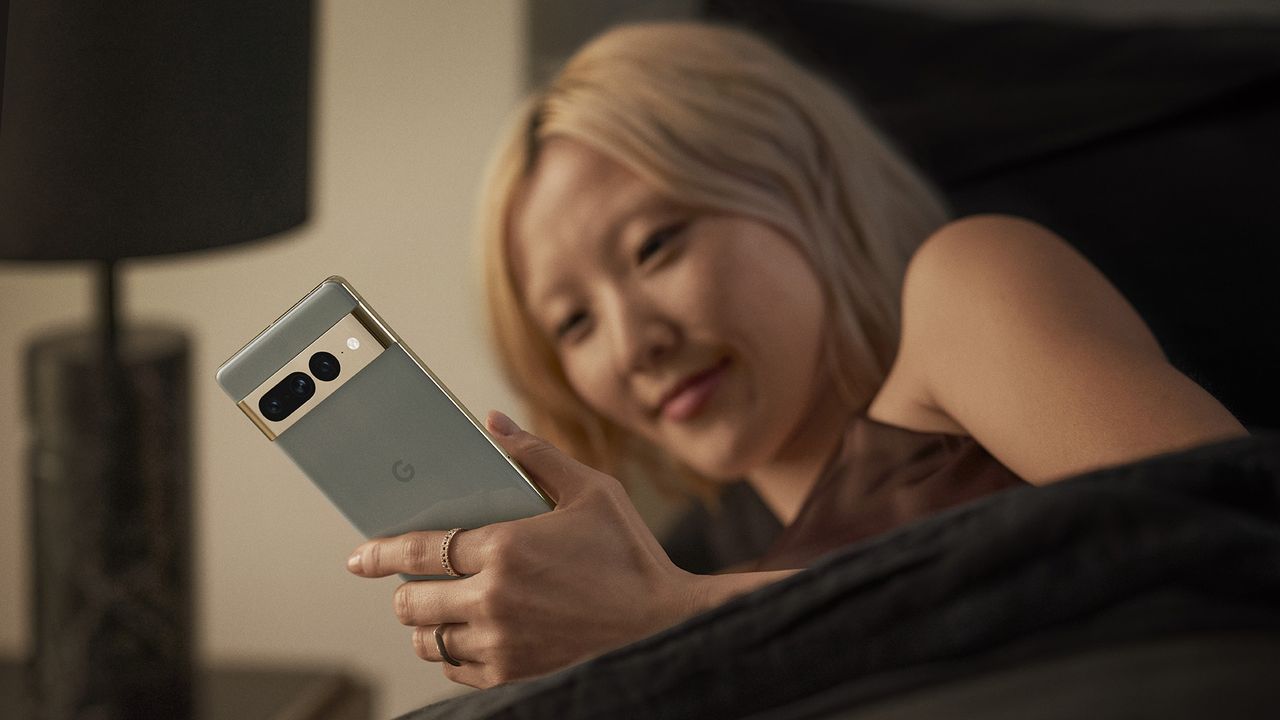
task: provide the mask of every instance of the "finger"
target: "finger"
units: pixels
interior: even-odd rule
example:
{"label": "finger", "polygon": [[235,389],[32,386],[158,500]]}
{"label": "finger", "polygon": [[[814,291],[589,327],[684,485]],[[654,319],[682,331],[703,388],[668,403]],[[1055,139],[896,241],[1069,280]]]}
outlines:
{"label": "finger", "polygon": [[472,584],[466,580],[455,582],[414,581],[401,584],[393,595],[393,606],[395,614],[402,624],[412,626],[426,626],[442,623],[463,623],[472,615],[479,600]]}
{"label": "finger", "polygon": [[423,660],[430,662],[445,662],[435,635],[436,627],[441,628],[440,635],[445,649],[453,659],[461,663],[477,663],[481,650],[475,642],[475,633],[471,631],[466,623],[424,626],[413,628],[412,641],[416,655]]}
{"label": "finger", "polygon": [[490,411],[486,420],[486,425],[502,448],[525,469],[536,477],[539,485],[557,504],[568,498],[574,491],[595,480],[599,474],[591,468],[573,459],[545,440],[523,430],[506,415],[497,411]]}
{"label": "finger", "polygon": [[[348,559],[347,568],[353,574],[373,578],[400,573],[416,575],[448,575],[442,560],[446,531],[418,531],[392,537],[371,540],[359,546]],[[455,532],[448,545],[448,558],[455,572],[465,575],[474,575],[482,569],[483,561],[480,555],[486,530],[480,528]]]}
{"label": "finger", "polygon": [[464,662],[461,666],[456,667],[445,663],[440,664],[446,678],[452,682],[480,689],[491,687],[497,683],[488,680],[488,668],[483,663]]}

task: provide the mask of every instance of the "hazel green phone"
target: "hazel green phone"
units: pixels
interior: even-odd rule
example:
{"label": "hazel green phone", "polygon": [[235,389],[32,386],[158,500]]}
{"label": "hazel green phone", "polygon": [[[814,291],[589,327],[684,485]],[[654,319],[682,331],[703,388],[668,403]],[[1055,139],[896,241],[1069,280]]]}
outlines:
{"label": "hazel green phone", "polygon": [[343,278],[335,276],[325,280],[221,366],[216,380],[264,437],[282,449],[361,533],[370,538],[391,536],[415,530],[446,530],[456,527],[469,528],[531,516],[551,509],[552,503],[438,379]]}

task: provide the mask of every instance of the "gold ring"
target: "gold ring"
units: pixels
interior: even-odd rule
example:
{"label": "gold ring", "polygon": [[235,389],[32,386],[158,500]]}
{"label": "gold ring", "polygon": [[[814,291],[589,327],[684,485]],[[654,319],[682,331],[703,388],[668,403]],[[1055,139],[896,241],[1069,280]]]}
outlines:
{"label": "gold ring", "polygon": [[442,542],[440,559],[443,570],[451,577],[460,578],[464,576],[456,571],[452,565],[449,556],[450,545],[455,535],[463,529],[461,528],[454,528],[446,533]]}
{"label": "gold ring", "polygon": [[444,623],[436,626],[433,632],[437,648],[444,662],[456,667],[461,666],[462,663],[453,657],[449,652],[445,644],[443,633]]}

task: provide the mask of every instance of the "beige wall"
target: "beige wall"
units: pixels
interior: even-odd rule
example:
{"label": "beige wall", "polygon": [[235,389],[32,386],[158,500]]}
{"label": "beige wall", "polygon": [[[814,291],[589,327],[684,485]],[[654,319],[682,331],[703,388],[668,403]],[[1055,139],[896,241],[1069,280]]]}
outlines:
{"label": "beige wall", "polygon": [[[345,557],[361,539],[283,455],[267,443],[217,388],[212,373],[223,360],[327,274],[348,277],[467,404],[477,410],[513,407],[510,395],[497,378],[482,331],[476,262],[469,243],[474,193],[490,143],[519,94],[523,73],[523,4],[515,0],[460,2],[444,0],[329,0],[318,3],[317,82],[313,215],[307,226],[272,241],[232,250],[127,265],[122,279],[128,318],[169,320],[188,329],[194,340],[196,567],[202,656],[210,660],[346,665],[378,681],[377,716],[395,715],[457,690],[443,680],[436,666],[416,660],[405,631],[391,613],[390,597],[397,580],[359,580],[344,572]],[[0,654],[22,653],[29,645],[24,453],[20,376],[24,341],[52,325],[88,318],[90,285],[85,270],[0,263],[0,487]]]}

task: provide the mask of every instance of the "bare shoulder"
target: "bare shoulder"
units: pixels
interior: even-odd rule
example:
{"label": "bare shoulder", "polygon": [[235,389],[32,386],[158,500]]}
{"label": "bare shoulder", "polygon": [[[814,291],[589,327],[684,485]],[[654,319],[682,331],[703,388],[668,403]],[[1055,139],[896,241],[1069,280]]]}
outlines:
{"label": "bare shoulder", "polygon": [[1032,221],[1007,215],[977,215],[953,221],[931,235],[913,255],[904,282],[904,313],[909,309],[933,319],[979,320],[972,317],[975,310],[999,312],[987,321],[1022,319],[1030,330],[1061,332],[1066,322],[1072,330],[1108,338],[1152,359],[1164,359],[1163,351],[1145,323],[1118,290],[1089,261],[1054,232]]}
{"label": "bare shoulder", "polygon": [[902,343],[893,375],[919,399],[920,408],[978,440],[1001,461],[1030,482],[1045,482],[1075,473],[1243,433],[1243,428],[1218,402],[1169,364],[1155,337],[1128,301],[1091,263],[1055,233],[1035,223],[1011,216],[985,215],[955,220],[933,234],[912,257],[904,282]]}

